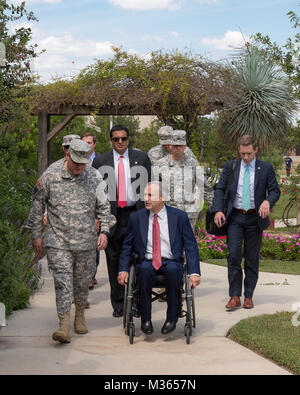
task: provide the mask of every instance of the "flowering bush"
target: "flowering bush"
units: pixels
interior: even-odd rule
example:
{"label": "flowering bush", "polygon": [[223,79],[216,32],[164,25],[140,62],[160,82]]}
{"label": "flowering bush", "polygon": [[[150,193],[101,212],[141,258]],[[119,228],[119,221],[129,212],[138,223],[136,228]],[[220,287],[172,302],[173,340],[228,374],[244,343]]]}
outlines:
{"label": "flowering bush", "polygon": [[300,196],[300,176],[298,175],[291,175],[288,179],[284,178],[281,178],[280,186],[282,191],[284,195],[290,195],[288,196],[292,199],[295,199],[299,194]]}
{"label": "flowering bush", "polygon": [[208,234],[204,229],[199,229],[198,234],[196,238],[199,248],[199,252],[200,260],[204,260],[210,258],[226,258],[228,253],[226,241],[226,236],[218,237]]}
{"label": "flowering bush", "polygon": [[267,233],[263,233],[263,241],[261,251],[261,255],[265,258],[285,260],[295,260],[300,261],[300,235],[292,236],[292,239],[285,239],[280,236],[271,235]]}
{"label": "flowering bush", "polygon": [[[300,235],[295,235],[290,239],[286,239],[280,236],[271,235],[267,233],[263,233],[262,247],[261,248],[260,256],[266,259],[294,260],[299,262],[300,258]],[[199,229],[197,238],[196,237],[199,248],[199,252],[200,260],[211,259],[226,258],[228,253],[226,236],[218,237],[208,234],[205,230]]]}

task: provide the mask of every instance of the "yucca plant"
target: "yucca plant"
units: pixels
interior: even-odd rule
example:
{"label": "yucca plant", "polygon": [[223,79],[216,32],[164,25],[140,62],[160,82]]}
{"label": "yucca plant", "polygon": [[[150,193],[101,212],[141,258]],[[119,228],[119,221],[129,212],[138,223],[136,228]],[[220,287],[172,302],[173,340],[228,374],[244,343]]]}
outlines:
{"label": "yucca plant", "polygon": [[265,59],[261,52],[255,48],[247,49],[247,51],[235,58],[229,67],[231,77],[225,82],[225,86],[228,90],[228,100],[219,118],[219,130],[221,135],[228,141],[235,143],[240,136],[247,134],[253,135],[261,149],[265,148],[269,145],[278,142],[286,133],[288,129],[288,125],[292,120],[297,109],[297,103],[291,86],[288,79],[278,67]]}

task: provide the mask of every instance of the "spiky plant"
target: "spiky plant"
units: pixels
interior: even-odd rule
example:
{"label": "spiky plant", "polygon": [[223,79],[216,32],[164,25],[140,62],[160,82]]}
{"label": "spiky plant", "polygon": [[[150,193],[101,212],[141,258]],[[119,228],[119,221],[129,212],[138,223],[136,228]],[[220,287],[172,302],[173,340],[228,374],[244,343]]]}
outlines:
{"label": "spiky plant", "polygon": [[228,141],[235,143],[240,136],[247,134],[253,135],[261,148],[265,148],[270,144],[274,145],[285,135],[288,129],[288,123],[290,123],[297,109],[297,103],[290,84],[287,78],[278,67],[267,61],[257,49],[253,48],[237,58],[233,60],[230,67],[231,71],[231,77],[226,83],[229,94],[229,99],[219,119],[219,130],[221,135]]}

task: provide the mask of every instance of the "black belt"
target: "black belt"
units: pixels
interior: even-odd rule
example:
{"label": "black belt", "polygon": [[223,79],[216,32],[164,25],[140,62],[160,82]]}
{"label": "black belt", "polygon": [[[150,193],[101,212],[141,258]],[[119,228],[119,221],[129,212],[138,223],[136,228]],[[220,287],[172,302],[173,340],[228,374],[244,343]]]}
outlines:
{"label": "black belt", "polygon": [[[161,258],[162,263],[163,262],[168,261],[176,261],[175,257],[174,259],[166,258]],[[153,261],[150,259],[145,259],[145,261]]]}
{"label": "black belt", "polygon": [[247,210],[234,208],[234,210],[241,214],[247,215],[248,214],[254,213],[256,211],[255,209],[251,209]]}

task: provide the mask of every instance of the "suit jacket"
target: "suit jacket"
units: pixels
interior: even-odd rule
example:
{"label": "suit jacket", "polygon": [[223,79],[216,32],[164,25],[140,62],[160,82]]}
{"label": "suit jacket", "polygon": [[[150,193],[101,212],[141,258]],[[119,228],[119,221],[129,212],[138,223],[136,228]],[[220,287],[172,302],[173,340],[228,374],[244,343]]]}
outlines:
{"label": "suit jacket", "polygon": [[[139,150],[132,149],[128,149],[129,160],[131,172],[131,183],[138,181],[142,181],[140,186],[136,191],[132,191],[137,195],[143,192],[144,188],[151,179],[151,163],[149,158],[147,154]],[[99,170],[104,180],[108,184],[108,189],[111,206],[111,213],[116,216],[117,214],[117,193],[114,170],[114,165],[113,150],[107,152],[94,159],[93,166]],[[137,209],[144,208],[144,202],[137,196],[136,201]],[[136,175],[134,170],[139,168],[137,166],[142,166],[144,169],[144,176],[138,173]],[[140,180],[141,176],[143,178]]]}
{"label": "suit jacket", "polygon": [[[187,264],[187,270],[188,274],[200,274],[199,252],[197,243],[187,215],[184,211],[166,205],[168,220],[169,234],[172,253],[175,261],[183,263],[183,250],[185,248]],[[119,263],[119,271],[129,271],[130,263],[132,255],[135,253],[139,256],[139,262],[145,261],[145,255],[147,244],[149,220],[149,211],[145,208],[130,214],[127,231],[127,235],[123,243]]]}
{"label": "suit jacket", "polygon": [[[270,207],[272,208],[280,196],[280,191],[272,164],[256,159],[254,185],[254,194],[255,208],[257,212],[262,202],[266,200],[270,202]],[[224,204],[223,199],[229,177],[232,167],[232,160],[225,163],[224,168],[219,181],[216,186],[212,208],[212,212],[224,211]],[[231,212],[234,207],[234,203],[237,190],[239,176],[241,163],[241,158],[237,164],[234,172],[232,181],[229,192],[228,206],[227,207],[226,218],[228,218]],[[257,214],[258,218],[258,222],[261,229],[265,229],[269,226],[270,222],[268,217],[263,219]]]}
{"label": "suit jacket", "polygon": [[96,158],[98,158],[102,155],[101,154],[95,153],[95,156],[92,163],[91,164],[92,167],[97,168],[95,165],[96,165],[98,159]]}

